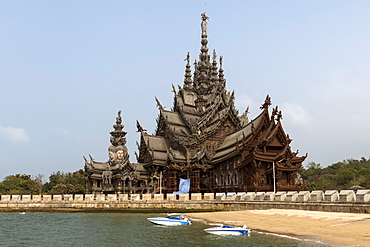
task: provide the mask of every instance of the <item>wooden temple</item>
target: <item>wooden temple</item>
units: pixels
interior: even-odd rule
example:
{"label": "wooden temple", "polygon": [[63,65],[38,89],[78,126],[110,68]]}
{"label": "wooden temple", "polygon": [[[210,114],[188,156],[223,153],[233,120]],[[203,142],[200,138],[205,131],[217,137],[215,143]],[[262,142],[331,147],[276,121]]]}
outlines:
{"label": "wooden temple", "polygon": [[114,129],[111,133],[110,141],[112,145],[108,148],[109,160],[106,162],[98,162],[93,159],[91,155],[89,155],[89,160],[84,157],[85,163],[84,169],[86,176],[86,182],[85,187],[86,193],[102,194],[121,193],[129,193],[127,194],[142,192],[145,187],[146,189],[145,182],[148,178],[148,175],[142,165],[130,163],[129,158],[128,150],[126,146],[126,137],[127,132],[123,131],[124,126],[122,124],[121,111],[119,111],[116,120],[116,124],[113,125]]}
{"label": "wooden temple", "polygon": [[[180,178],[190,179],[190,192],[214,192],[281,191],[302,190],[305,186],[300,179],[298,172],[307,156],[298,156],[298,152],[292,152],[290,145],[292,140],[285,132],[281,123],[282,115],[277,106],[270,111],[271,99],[268,94],[260,108],[262,112],[256,117],[249,121],[248,116],[248,109],[240,115],[235,107],[234,92],[226,91],[226,81],[224,74],[222,56],[218,61],[215,50],[210,58],[208,47],[207,22],[208,18],[204,12],[201,23],[201,46],[199,60],[191,66],[189,52],[186,59],[185,73],[183,86],[173,87],[174,99],[172,110],[166,110],[156,98],[159,113],[155,134],[148,134],[137,120],[137,129],[142,134],[138,146],[137,163],[131,164],[127,160],[126,173],[131,175],[120,175],[121,171],[113,172],[113,182],[117,187],[116,191],[125,191],[122,187],[128,183],[145,193],[156,193],[160,192],[169,193],[178,191]],[[103,176],[94,172],[89,178]],[[90,170],[86,168],[90,163],[86,161],[85,170]],[[110,170],[112,171],[115,163],[113,162]]]}

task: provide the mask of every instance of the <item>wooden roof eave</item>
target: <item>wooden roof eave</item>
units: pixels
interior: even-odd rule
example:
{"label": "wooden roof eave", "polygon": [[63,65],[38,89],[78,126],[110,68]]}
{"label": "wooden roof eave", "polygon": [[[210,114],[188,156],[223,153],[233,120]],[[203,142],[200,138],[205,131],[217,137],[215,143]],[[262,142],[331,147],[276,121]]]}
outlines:
{"label": "wooden roof eave", "polygon": [[218,163],[222,162],[235,156],[239,154],[238,153],[236,149],[233,150],[225,155],[218,157],[214,159],[211,159],[210,164],[215,165]]}
{"label": "wooden roof eave", "polygon": [[307,158],[307,154],[306,156],[297,157],[297,156],[292,158],[291,161],[294,162],[302,162]]}
{"label": "wooden roof eave", "polygon": [[276,161],[281,160],[285,153],[290,151],[290,149],[289,144],[286,144],[282,150],[277,154],[275,155],[275,159]]}
{"label": "wooden roof eave", "polygon": [[294,166],[288,166],[276,165],[276,169],[278,170],[285,171],[297,171],[302,165],[300,164],[298,164]]}

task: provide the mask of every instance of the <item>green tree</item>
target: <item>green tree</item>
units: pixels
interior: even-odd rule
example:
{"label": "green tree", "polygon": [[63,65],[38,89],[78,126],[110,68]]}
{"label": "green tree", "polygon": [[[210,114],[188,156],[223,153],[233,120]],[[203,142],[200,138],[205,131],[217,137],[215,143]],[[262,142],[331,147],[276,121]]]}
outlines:
{"label": "green tree", "polygon": [[334,163],[326,167],[322,167],[321,165],[314,162],[310,162],[305,168],[301,168],[300,173],[307,185],[309,190],[325,190],[332,189],[339,190],[355,188],[370,188],[370,160],[363,157],[359,160],[353,159],[348,159],[341,162]]}
{"label": "green tree", "polygon": [[36,192],[33,181],[31,178],[31,175],[21,174],[15,174],[17,175],[12,175],[6,176],[2,182],[0,187],[2,195],[3,194],[12,194],[10,195],[19,194],[32,194]]}
{"label": "green tree", "polygon": [[84,193],[85,191],[85,175],[84,171],[81,169],[77,171],[72,173],[70,172],[63,172],[59,171],[55,173],[52,173],[49,177],[49,182],[45,183],[44,188],[44,193],[59,194],[72,193],[77,194]]}

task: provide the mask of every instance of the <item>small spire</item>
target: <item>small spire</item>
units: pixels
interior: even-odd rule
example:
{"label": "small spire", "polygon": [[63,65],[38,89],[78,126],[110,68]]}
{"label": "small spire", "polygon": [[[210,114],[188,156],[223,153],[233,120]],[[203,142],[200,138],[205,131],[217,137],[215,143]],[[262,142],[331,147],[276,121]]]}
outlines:
{"label": "small spire", "polygon": [[220,56],[220,62],[219,60],[220,65],[219,72],[219,81],[221,85],[221,87],[225,88],[225,83],[226,85],[225,81],[226,82],[224,78],[224,71],[222,67],[223,63],[223,56]]}
{"label": "small spire", "polygon": [[189,53],[188,51],[187,56],[184,61],[187,61],[185,72],[184,87],[185,90],[191,90],[192,88],[191,70],[190,59],[190,51]]}
{"label": "small spire", "polygon": [[126,141],[125,134],[126,136],[127,132],[123,131],[124,126],[122,125],[121,110],[119,110],[118,113],[118,117],[116,117],[116,123],[117,124],[113,125],[114,129],[115,130],[110,132],[111,136],[110,141],[111,142],[113,146],[121,145],[125,145]]}
{"label": "small spire", "polygon": [[217,56],[215,48],[213,51],[213,61],[212,65],[211,80],[212,84],[216,84],[215,83],[218,79],[217,64],[217,60],[216,62]]}

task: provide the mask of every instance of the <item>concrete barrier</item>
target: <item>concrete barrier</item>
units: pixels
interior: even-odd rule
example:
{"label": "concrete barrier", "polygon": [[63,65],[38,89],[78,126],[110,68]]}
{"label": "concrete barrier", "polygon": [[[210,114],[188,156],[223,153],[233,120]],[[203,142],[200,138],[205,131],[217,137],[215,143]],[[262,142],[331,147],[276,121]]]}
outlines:
{"label": "concrete barrier", "polygon": [[63,196],[63,200],[66,201],[73,201],[73,195],[71,194],[67,194]]}
{"label": "concrete barrier", "polygon": [[11,197],[11,201],[14,202],[20,202],[21,200],[21,195],[12,195]]}
{"label": "concrete barrier", "polygon": [[112,202],[118,201],[117,200],[117,194],[108,194],[107,197],[107,201]]}
{"label": "concrete barrier", "polygon": [[42,196],[40,195],[32,195],[32,202],[42,202]]}
{"label": "concrete barrier", "polygon": [[11,199],[11,195],[1,195],[1,201],[4,202],[9,202]]}
{"label": "concrete barrier", "polygon": [[172,193],[167,193],[166,195],[166,199],[169,201],[176,201],[177,199],[177,195]]}
{"label": "concrete barrier", "polygon": [[214,193],[204,193],[204,197],[203,197],[205,201],[211,201],[215,199],[215,197]]}
{"label": "concrete barrier", "polygon": [[370,202],[370,190],[357,190],[356,196],[356,200],[357,202],[361,202],[365,203]]}
{"label": "concrete barrier", "polygon": [[275,196],[274,201],[285,201],[286,197],[286,192],[281,191],[277,191],[279,192],[276,192]]}
{"label": "concrete barrier", "polygon": [[22,197],[21,201],[24,202],[30,202],[32,200],[32,196],[30,195],[22,195]]}
{"label": "concrete barrier", "polygon": [[216,197],[215,195],[216,201],[218,201],[225,200],[226,198],[226,194],[224,193],[216,193]]}
{"label": "concrete barrier", "polygon": [[226,200],[236,200],[236,193],[234,192],[228,192],[226,195],[225,201]]}
{"label": "concrete barrier", "polygon": [[179,200],[182,201],[189,201],[189,193],[183,193],[179,194]]}
{"label": "concrete barrier", "polygon": [[274,201],[275,195],[275,193],[273,192],[266,192],[264,198],[265,201]]}
{"label": "concrete barrier", "polygon": [[141,198],[140,194],[131,194],[130,196],[130,200],[133,201],[140,201],[141,199]]}
{"label": "concrete barrier", "polygon": [[339,194],[339,201],[342,202],[351,202],[356,201],[356,195],[354,191],[352,190],[341,190]]}
{"label": "concrete barrier", "polygon": [[286,196],[286,201],[296,201],[298,197],[298,192],[296,191],[289,191]]}
{"label": "concrete barrier", "polygon": [[164,199],[164,194],[154,194],[154,201],[163,201]]}
{"label": "concrete barrier", "polygon": [[248,201],[254,201],[255,197],[256,197],[256,193],[254,192],[247,192],[246,195],[245,200]]}
{"label": "concrete barrier", "polygon": [[256,192],[256,194],[254,200],[257,201],[264,201],[265,192]]}
{"label": "concrete barrier", "polygon": [[190,200],[193,201],[201,201],[202,199],[202,193],[191,193]]}
{"label": "concrete barrier", "polygon": [[324,192],[320,190],[315,190],[317,191],[312,191],[310,195],[310,199],[308,200],[313,201],[323,201],[324,199]]}
{"label": "concrete barrier", "polygon": [[79,202],[83,201],[84,199],[84,195],[82,194],[75,194],[74,197],[74,201]]}
{"label": "concrete barrier", "polygon": [[[356,193],[352,190],[342,190],[339,192],[336,190],[328,190],[326,191],[301,191],[299,192],[295,191],[283,192],[285,191],[271,192],[244,192],[212,193],[184,193],[179,195],[171,193],[166,194],[166,201],[196,201],[200,202],[215,201],[268,201],[291,202],[289,201],[306,202],[318,202],[322,201],[327,202],[343,202],[341,203],[351,202],[370,203],[370,190],[358,190]],[[70,194],[64,195],[0,195],[0,202],[31,202],[35,203],[50,202],[71,202],[69,201],[78,202],[120,202],[139,201],[163,201],[165,194],[142,194],[131,194],[129,199],[129,194],[85,194],[87,195],[79,194],[74,195]]]}
{"label": "concrete barrier", "polygon": [[338,201],[339,195],[338,191],[336,190],[327,190],[326,192],[325,190],[324,197],[324,201],[332,201],[330,202]]}
{"label": "concrete barrier", "polygon": [[52,195],[43,195],[42,197],[42,201],[45,202],[51,202],[52,200]]}
{"label": "concrete barrier", "polygon": [[298,194],[298,196],[297,201],[304,202],[308,201],[310,198],[310,192],[308,191],[300,191]]}
{"label": "concrete barrier", "polygon": [[62,195],[53,195],[52,197],[52,201],[62,201],[63,199]]}
{"label": "concrete barrier", "polygon": [[152,199],[152,194],[142,194],[142,200],[145,201],[151,201]]}
{"label": "concrete barrier", "polygon": [[118,197],[118,201],[121,202],[129,201],[128,196],[128,194],[119,194]]}
{"label": "concrete barrier", "polygon": [[106,201],[106,197],[105,194],[96,194],[95,197],[95,201],[99,202],[103,202]]}
{"label": "concrete barrier", "polygon": [[246,196],[246,192],[237,192],[235,200],[238,201],[245,201]]}

